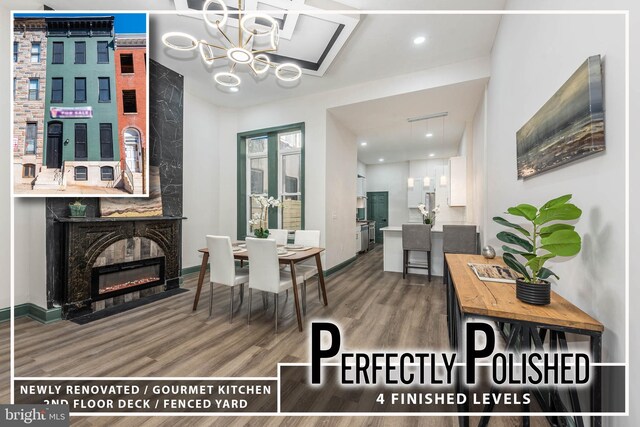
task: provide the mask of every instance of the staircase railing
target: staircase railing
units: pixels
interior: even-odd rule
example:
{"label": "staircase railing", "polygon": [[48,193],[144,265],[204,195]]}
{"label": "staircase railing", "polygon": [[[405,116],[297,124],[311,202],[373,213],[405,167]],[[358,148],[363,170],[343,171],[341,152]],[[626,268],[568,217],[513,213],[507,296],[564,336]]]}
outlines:
{"label": "staircase railing", "polygon": [[135,186],[132,172],[131,171],[128,165],[125,161],[124,166],[125,164],[125,168],[123,172],[126,176],[127,177],[131,187],[131,193],[134,194],[135,192]]}

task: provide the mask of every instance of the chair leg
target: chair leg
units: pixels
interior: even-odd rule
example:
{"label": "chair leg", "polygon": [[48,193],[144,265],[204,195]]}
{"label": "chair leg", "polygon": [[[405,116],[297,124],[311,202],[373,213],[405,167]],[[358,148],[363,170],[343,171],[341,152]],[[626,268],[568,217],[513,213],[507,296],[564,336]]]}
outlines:
{"label": "chair leg", "polygon": [[244,283],[240,284],[240,305],[242,305],[244,297]]}
{"label": "chair leg", "polygon": [[210,282],[210,287],[209,306],[209,317],[213,316],[212,315],[213,297],[213,284],[214,283]]}
{"label": "chair leg", "polygon": [[248,311],[247,324],[250,324],[251,316],[252,297],[252,290],[253,289],[249,288],[248,299]]}
{"label": "chair leg", "polygon": [[407,278],[406,277],[407,271],[407,252],[409,251],[403,250],[403,279]]}
{"label": "chair leg", "polygon": [[277,335],[278,329],[278,293],[274,294],[275,313],[274,316],[275,328],[275,332]]}
{"label": "chair leg", "polygon": [[303,282],[302,293],[302,305],[303,313],[306,317],[306,299],[307,291],[307,280],[304,280]]}
{"label": "chair leg", "polygon": [[234,286],[231,287],[230,300],[230,319],[229,323],[232,323],[233,321],[233,315],[234,297]]}
{"label": "chair leg", "polygon": [[268,299],[266,293],[263,291],[261,291],[262,298],[263,304],[263,309],[265,312],[268,308]]}
{"label": "chair leg", "polygon": [[431,251],[428,251],[427,254],[427,258],[428,276],[428,281],[431,282],[432,271],[431,268]]}

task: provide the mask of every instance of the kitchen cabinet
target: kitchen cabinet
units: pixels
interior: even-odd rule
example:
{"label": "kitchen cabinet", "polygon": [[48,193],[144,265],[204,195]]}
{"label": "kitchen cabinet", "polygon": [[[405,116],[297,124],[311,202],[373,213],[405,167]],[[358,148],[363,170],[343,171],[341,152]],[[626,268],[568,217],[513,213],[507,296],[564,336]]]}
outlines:
{"label": "kitchen cabinet", "polygon": [[357,197],[362,197],[362,198],[366,197],[366,179],[367,178],[358,176],[357,179]]}
{"label": "kitchen cabinet", "polygon": [[424,194],[427,190],[424,189],[422,183],[422,179],[415,179],[415,181],[413,189],[408,189],[408,194],[407,198],[408,202],[408,208],[417,208],[419,204],[424,203]]}
{"label": "kitchen cabinet", "polygon": [[467,196],[467,172],[466,157],[462,156],[452,157],[449,160],[449,183],[448,206],[466,206]]}

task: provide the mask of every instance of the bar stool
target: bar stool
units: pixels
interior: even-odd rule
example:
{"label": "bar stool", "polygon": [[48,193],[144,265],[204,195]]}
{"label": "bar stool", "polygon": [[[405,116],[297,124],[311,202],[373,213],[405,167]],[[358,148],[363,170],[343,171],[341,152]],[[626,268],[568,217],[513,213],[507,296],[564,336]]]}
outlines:
{"label": "bar stool", "polygon": [[[443,225],[443,253],[479,254],[476,225]],[[443,280],[446,285],[448,281],[447,275],[443,273]],[[446,257],[444,257],[444,267],[443,272],[446,272]]]}
{"label": "bar stool", "polygon": [[[428,269],[428,280],[431,281],[431,224],[402,224],[402,231],[403,259],[403,279],[405,279],[409,268]],[[409,251],[421,251],[427,253],[427,264],[409,264]]]}

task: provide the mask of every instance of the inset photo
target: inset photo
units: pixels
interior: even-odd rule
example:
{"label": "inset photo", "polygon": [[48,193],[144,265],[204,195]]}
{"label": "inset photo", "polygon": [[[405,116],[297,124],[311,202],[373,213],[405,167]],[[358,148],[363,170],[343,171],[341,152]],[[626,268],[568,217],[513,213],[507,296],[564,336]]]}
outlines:
{"label": "inset photo", "polygon": [[79,13],[51,13],[14,13],[13,18],[13,117],[12,146],[14,195],[44,197],[95,197],[148,196],[148,161],[147,86],[147,14],[95,12]]}

